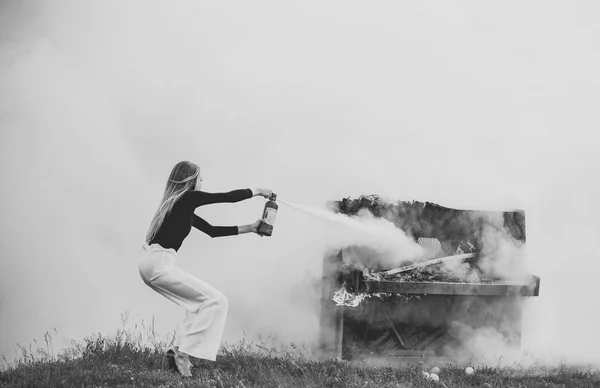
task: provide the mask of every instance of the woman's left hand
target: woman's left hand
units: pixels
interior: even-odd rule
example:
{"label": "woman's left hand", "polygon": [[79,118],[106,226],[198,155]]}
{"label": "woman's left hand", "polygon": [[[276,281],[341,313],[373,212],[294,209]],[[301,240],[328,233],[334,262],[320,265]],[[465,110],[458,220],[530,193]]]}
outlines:
{"label": "woman's left hand", "polygon": [[273,191],[268,189],[260,188],[258,188],[254,190],[255,195],[259,195],[262,196],[267,199],[271,197],[273,193]]}

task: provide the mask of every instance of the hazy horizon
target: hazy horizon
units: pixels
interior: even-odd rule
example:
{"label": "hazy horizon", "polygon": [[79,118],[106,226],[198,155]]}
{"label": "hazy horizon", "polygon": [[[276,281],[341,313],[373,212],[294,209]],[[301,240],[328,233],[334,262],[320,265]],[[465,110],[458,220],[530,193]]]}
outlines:
{"label": "hazy horizon", "polygon": [[[600,295],[594,286],[600,271],[600,200],[597,103],[600,99],[600,6],[593,1],[484,4],[477,2],[364,3],[360,2],[160,2],[4,1],[0,7],[0,108],[2,175],[2,258],[0,262],[0,354],[13,361],[17,343],[25,345],[57,328],[62,346],[97,332],[108,333],[120,328],[120,314],[129,310],[131,326],[155,318],[158,331],[166,335],[183,316],[183,311],[143,285],[137,269],[142,243],[172,166],[182,159],[200,164],[206,192],[251,187],[269,187],[282,199],[306,206],[324,207],[326,201],[374,193],[394,199],[430,201],[453,208],[491,210],[523,209],[526,213],[528,269],[542,278],[540,296],[526,302],[523,347],[549,357],[600,364],[597,354]],[[325,239],[314,234],[314,220],[282,205],[272,238],[250,235],[213,239],[193,229],[179,252],[178,265],[227,294],[230,306],[224,341],[274,333],[282,341],[317,341],[319,281]],[[264,200],[256,198],[237,204],[217,204],[196,211],[214,225],[249,225],[261,216]]]}

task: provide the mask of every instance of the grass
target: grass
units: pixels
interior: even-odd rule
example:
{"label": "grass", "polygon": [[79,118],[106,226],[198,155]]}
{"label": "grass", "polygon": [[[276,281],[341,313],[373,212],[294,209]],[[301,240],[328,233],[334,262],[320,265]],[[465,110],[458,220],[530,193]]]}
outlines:
{"label": "grass", "polygon": [[167,370],[165,353],[174,339],[174,334],[160,339],[153,325],[146,328],[142,321],[141,332],[135,333],[125,328],[128,316],[126,312],[122,316],[123,328],[111,336],[93,335],[79,343],[73,341],[70,348],[55,357],[50,332],[45,335],[46,346],[35,349],[21,347],[22,355],[11,364],[4,360],[5,365],[0,372],[0,387],[125,387],[138,386],[161,387],[234,387],[244,388],[257,387],[428,387],[521,387],[525,388],[544,387],[600,387],[600,374],[599,370],[568,368],[565,364],[557,367],[512,368],[480,368],[471,376],[465,375],[464,366],[452,365],[441,366],[440,383],[429,382],[423,377],[421,365],[384,366],[366,362],[347,362],[325,357],[317,352],[292,343],[284,347],[276,345],[271,337],[257,342],[244,340],[233,345],[225,344],[222,348],[216,362],[194,359],[193,378],[184,378]]}

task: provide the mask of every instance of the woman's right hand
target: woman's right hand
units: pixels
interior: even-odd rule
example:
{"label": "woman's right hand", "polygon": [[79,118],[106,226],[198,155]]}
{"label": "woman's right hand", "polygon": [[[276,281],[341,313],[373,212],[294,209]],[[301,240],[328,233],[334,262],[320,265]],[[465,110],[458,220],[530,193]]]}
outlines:
{"label": "woman's right hand", "polygon": [[273,193],[273,191],[268,189],[260,188],[256,188],[254,191],[255,196],[259,195],[262,196],[267,199],[271,197]]}
{"label": "woman's right hand", "polygon": [[260,235],[262,238],[262,235],[258,233],[258,230],[261,224],[261,223],[265,221],[264,219],[260,219],[253,223],[252,226],[252,232],[253,232]]}

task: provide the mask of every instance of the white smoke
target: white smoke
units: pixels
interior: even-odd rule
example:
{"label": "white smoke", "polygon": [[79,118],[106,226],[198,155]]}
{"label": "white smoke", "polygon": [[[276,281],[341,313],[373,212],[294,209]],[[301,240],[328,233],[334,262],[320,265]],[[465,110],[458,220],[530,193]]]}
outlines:
{"label": "white smoke", "polygon": [[528,265],[528,259],[526,253],[526,244],[515,239],[502,227],[497,228],[490,225],[485,225],[482,234],[482,248],[481,257],[478,264],[484,273],[496,277],[518,281],[526,281],[531,274],[527,273]]}
{"label": "white smoke", "polygon": [[399,267],[403,262],[414,261],[423,257],[424,251],[420,245],[389,221],[383,218],[376,217],[365,209],[361,209],[355,217],[339,213],[334,213],[328,209],[304,206],[281,200],[281,202],[315,217],[319,222],[315,223],[311,231],[314,236],[313,240],[321,240],[327,250],[344,250],[344,260],[359,267],[388,269]]}

